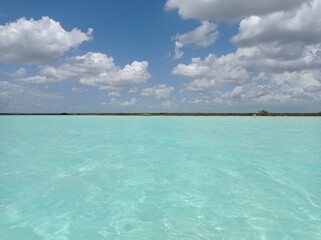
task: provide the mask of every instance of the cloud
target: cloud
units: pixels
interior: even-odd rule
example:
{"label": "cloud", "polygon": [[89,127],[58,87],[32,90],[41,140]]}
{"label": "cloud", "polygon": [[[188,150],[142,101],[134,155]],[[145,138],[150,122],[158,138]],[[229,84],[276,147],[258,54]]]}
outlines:
{"label": "cloud", "polygon": [[204,78],[202,79],[196,79],[194,80],[190,83],[186,85],[186,89],[189,91],[196,92],[201,92],[208,91],[212,89],[216,86],[216,84],[215,80],[213,80]]}
{"label": "cloud", "polygon": [[214,24],[207,21],[202,21],[200,26],[194,29],[194,30],[184,34],[177,34],[173,39],[175,42],[175,54],[174,58],[177,59],[181,58],[183,56],[183,52],[180,50],[185,46],[194,46],[202,48],[207,47],[214,43],[216,40],[218,36],[217,26]]}
{"label": "cloud", "polygon": [[238,64],[236,57],[232,54],[227,55],[219,57],[219,58],[212,54],[211,54],[203,60],[200,58],[192,58],[191,64],[179,64],[173,69],[172,74],[189,78],[194,79],[203,79],[198,81],[204,83],[205,79],[212,81],[214,81],[218,84],[223,83],[236,83],[243,82],[249,79],[249,76],[247,70]]}
{"label": "cloud", "polygon": [[80,83],[91,86],[97,87],[103,90],[117,90],[120,88],[131,85],[145,82],[145,81],[151,77],[147,70],[148,65],[147,61],[138,62],[137,60],[132,63],[127,65],[122,69],[117,68],[117,71],[105,71],[96,76],[87,76],[80,79]]}
{"label": "cloud", "polygon": [[[211,54],[203,60],[199,58],[194,58],[190,64],[178,64],[173,70],[173,74],[185,77],[193,81],[185,85],[187,91],[198,92],[202,97],[192,103],[230,102],[236,103],[243,102],[282,102],[296,100],[306,100],[308,99],[321,100],[321,74],[319,69],[315,69],[305,66],[305,68],[299,65],[300,61],[302,65],[304,59],[299,58],[292,61],[279,60],[275,59],[268,60],[262,56],[258,56],[253,49],[241,48],[234,53],[217,57]],[[205,96],[212,96],[212,99],[204,98]],[[233,91],[227,91],[232,87]]]}
{"label": "cloud", "polygon": [[177,107],[177,106],[178,105],[173,102],[169,100],[167,100],[163,102],[162,101],[161,106],[165,109],[169,109]]}
{"label": "cloud", "polygon": [[207,21],[203,21],[200,26],[194,29],[194,30],[184,34],[177,34],[173,39],[179,42],[180,42],[184,45],[194,45],[198,47],[206,47],[214,43],[218,36],[218,33],[216,24],[211,23]]}
{"label": "cloud", "polygon": [[128,93],[137,93],[138,92],[138,88],[135,86],[131,88],[128,90]]}
{"label": "cloud", "polygon": [[297,71],[311,69],[319,69],[321,66],[321,27],[320,22],[321,0],[314,0],[309,3],[304,4],[295,10],[278,12],[263,16],[251,16],[244,19],[240,22],[239,33],[232,38],[232,42],[239,46],[236,54],[246,68],[252,71],[267,71],[272,72]]}
{"label": "cloud", "polygon": [[144,96],[151,96],[157,99],[164,99],[169,98],[171,93],[174,89],[174,87],[170,87],[164,84],[162,84],[154,87],[146,88],[142,89],[141,91],[141,95]]}
{"label": "cloud", "polygon": [[240,22],[239,33],[231,39],[232,41],[239,46],[254,46],[257,44],[262,44],[271,42],[275,42],[278,44],[301,43],[305,45],[318,44],[321,42],[321,26],[320,22],[321,2],[320,0],[313,0],[304,4],[299,8],[294,11],[285,11],[277,12],[264,16],[251,16],[247,17]]}
{"label": "cloud", "polygon": [[132,107],[137,105],[137,99],[135,98],[129,99],[131,100],[126,100],[122,101],[118,99],[118,96],[114,97],[111,97],[110,101],[109,103],[105,102],[100,103],[101,106],[111,105],[115,106],[128,107]]}
{"label": "cloud", "polygon": [[137,102],[136,98],[134,98],[128,101],[127,100],[122,102],[119,102],[118,104],[124,107],[131,107],[136,105],[137,103]]}
{"label": "cloud", "polygon": [[304,71],[292,72],[286,72],[279,74],[273,74],[269,77],[270,81],[270,85],[277,90],[283,91],[284,96],[287,93],[293,97],[291,98],[300,98],[304,97],[314,99],[321,99],[321,75],[319,70],[308,71]]}
{"label": "cloud", "polygon": [[[195,99],[189,101],[189,103],[196,104],[212,104],[216,103],[237,104],[250,104],[277,103],[287,103],[295,101],[321,101],[321,79],[320,71],[313,70],[315,71],[303,71],[293,72],[275,73],[267,75],[261,73],[259,77],[252,77],[251,81],[249,81],[240,85],[236,85],[230,90],[213,89],[205,94],[203,92]],[[209,81],[204,81],[204,85],[209,83]],[[200,89],[206,89],[205,87]],[[188,89],[186,89],[192,91],[194,90]]]}
{"label": "cloud", "polygon": [[12,74],[12,77],[16,78],[20,78],[26,76],[28,72],[25,68],[19,68],[17,71]]}
{"label": "cloud", "polygon": [[196,98],[188,100],[187,103],[200,107],[203,106],[220,106],[224,103],[224,109],[236,109],[234,111],[239,111],[240,106],[244,109],[246,106],[255,111],[259,110],[260,106],[268,106],[273,109],[280,109],[278,111],[284,107],[282,111],[289,111],[289,107],[294,106],[304,106],[301,111],[306,112],[310,106],[310,109],[320,106],[321,94],[321,89],[320,72],[294,72],[290,73],[286,72],[281,74],[277,73],[267,77],[267,83],[261,84],[253,79],[253,81],[240,85],[235,86],[232,90],[224,91],[213,91],[197,95]]}
{"label": "cloud", "polygon": [[29,107],[46,107],[45,105],[51,100],[57,100],[62,99],[65,97],[59,94],[49,93],[44,92],[34,89],[30,89],[25,86],[23,86],[6,81],[0,81],[0,111],[6,111],[10,112],[14,110],[24,110]]}
{"label": "cloud", "polygon": [[[240,4],[253,10],[245,13],[241,6],[237,11],[244,12],[240,18],[239,32],[230,40],[239,47],[236,51],[227,55],[218,57],[214,65],[220,64],[221,68],[236,66],[249,72],[256,73],[260,72],[273,73],[293,72],[317,69],[321,68],[321,26],[320,22],[321,0],[291,1],[269,1],[263,2],[248,0],[242,0],[233,3],[232,5],[230,1],[223,1],[229,6],[234,6]],[[195,1],[189,0],[185,1],[169,0],[166,5],[168,9],[175,8],[180,9],[179,13],[192,13],[205,14],[206,9],[211,9],[213,14],[219,9],[225,7],[221,0],[203,1]],[[174,68],[173,73],[196,79],[212,79],[216,80],[215,76],[217,72],[217,78],[221,78],[222,72],[216,67],[212,65],[210,66],[203,61],[198,64],[179,65]],[[263,14],[257,11],[261,7],[271,9]],[[212,19],[209,16],[205,19]],[[222,2],[221,6],[217,5]]]}
{"label": "cloud", "polygon": [[297,100],[321,100],[321,83],[320,72],[316,71],[302,71],[300,72],[286,72],[278,74],[272,74],[269,76],[265,76],[269,79],[267,84],[256,84],[252,83],[242,86],[236,86],[232,91],[224,93],[220,96],[224,99],[233,102],[247,102],[251,101],[262,102],[287,102]]}
{"label": "cloud", "polygon": [[209,101],[208,96],[203,96],[200,98],[193,99],[188,101],[189,104],[202,105],[206,104],[210,104],[215,101],[213,100],[215,99],[210,99]]}
{"label": "cloud", "polygon": [[0,62],[9,63],[21,63],[25,64],[42,63],[61,55],[72,48],[76,47],[85,41],[88,41],[92,39],[91,35],[93,30],[90,28],[86,34],[75,28],[68,32],[61,27],[60,23],[48,17],[43,17],[38,20],[21,18],[14,22],[8,23],[5,25],[0,25]]}
{"label": "cloud", "polygon": [[120,93],[118,92],[109,92],[108,95],[108,97],[114,98],[118,98],[120,95]]}
{"label": "cloud", "polygon": [[305,2],[309,2],[309,0],[271,0],[267,1],[247,0],[237,0],[239,1],[231,0],[167,0],[165,7],[166,10],[173,10],[177,9],[180,16],[185,19],[191,18],[195,19],[204,20],[213,20],[218,21],[222,20],[233,21],[241,20],[243,18],[251,15],[262,16],[271,13],[279,11],[288,11],[293,9],[299,6]]}
{"label": "cloud", "polygon": [[[264,103],[274,104],[279,103],[307,102],[318,103],[321,99],[321,28],[320,22],[321,0],[313,0],[308,3],[296,5],[297,9],[292,8],[263,14],[256,14],[242,15],[239,27],[239,31],[231,40],[238,47],[235,51],[225,55],[217,56],[210,54],[203,59],[194,57],[189,64],[179,64],[172,69],[172,74],[192,80],[185,85],[185,89],[196,93],[197,98],[188,100],[189,104],[208,105],[220,103],[230,103],[234,105],[243,104],[253,104],[260,105]],[[183,1],[179,3],[184,5],[191,1]],[[214,4],[215,1],[207,1],[208,4]],[[263,4],[271,4],[271,1]]]}
{"label": "cloud", "polygon": [[174,59],[180,59],[184,54],[184,53],[181,49],[183,46],[184,48],[184,44],[180,42],[176,41],[175,44],[175,52]]}
{"label": "cloud", "polygon": [[40,68],[39,75],[34,76],[21,79],[22,81],[32,83],[48,83],[74,79],[79,79],[79,82],[85,85],[93,86],[102,89],[113,91],[126,86],[145,82],[150,76],[149,72],[147,71],[148,63],[147,61],[138,62],[138,61],[128,64],[123,68],[116,66],[112,58],[102,53],[96,52],[89,52],[87,54],[66,59],[63,62],[56,66],[47,65]]}
{"label": "cloud", "polygon": [[317,45],[305,46],[299,43],[292,43],[280,45],[276,43],[268,43],[264,44],[259,44],[256,46],[236,49],[238,50],[234,54],[233,52],[234,58],[238,61],[240,65],[250,71],[282,72],[287,71],[291,72],[296,71],[312,69],[316,69],[320,68],[321,64],[321,53],[320,55],[321,45],[319,44]]}

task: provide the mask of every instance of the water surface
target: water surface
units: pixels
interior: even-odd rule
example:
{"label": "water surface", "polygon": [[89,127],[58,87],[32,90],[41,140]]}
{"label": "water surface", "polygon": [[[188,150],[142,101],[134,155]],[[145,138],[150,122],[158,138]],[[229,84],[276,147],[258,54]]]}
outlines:
{"label": "water surface", "polygon": [[65,240],[98,239],[253,239],[321,239],[321,118],[275,117],[271,118],[249,117],[145,117],[59,116],[0,116],[0,234],[1,238],[10,240],[57,239]]}

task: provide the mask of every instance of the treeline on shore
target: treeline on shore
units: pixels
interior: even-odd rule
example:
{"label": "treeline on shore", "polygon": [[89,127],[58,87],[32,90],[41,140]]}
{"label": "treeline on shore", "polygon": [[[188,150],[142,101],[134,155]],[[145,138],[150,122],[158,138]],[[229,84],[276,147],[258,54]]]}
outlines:
{"label": "treeline on shore", "polygon": [[67,112],[59,113],[0,113],[0,115],[52,115],[56,116],[59,115],[66,116],[64,115],[77,116],[131,116],[321,116],[321,112],[313,113],[272,113],[265,110],[262,110],[256,113],[171,113],[167,112],[153,113],[65,113]]}

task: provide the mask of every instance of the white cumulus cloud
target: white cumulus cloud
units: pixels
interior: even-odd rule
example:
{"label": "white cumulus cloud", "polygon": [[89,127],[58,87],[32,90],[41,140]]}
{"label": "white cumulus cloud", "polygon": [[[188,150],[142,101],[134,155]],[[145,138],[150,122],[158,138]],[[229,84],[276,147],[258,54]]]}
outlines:
{"label": "white cumulus cloud", "polygon": [[150,75],[147,70],[148,65],[147,61],[138,62],[137,60],[132,63],[127,65],[123,68],[118,68],[114,71],[104,71],[96,76],[86,76],[80,79],[80,83],[87,85],[98,87],[100,89],[113,90],[130,85],[142,83],[149,79]]}
{"label": "white cumulus cloud", "polygon": [[[321,0],[311,0],[307,1],[293,1],[293,5],[286,1],[282,2],[290,8],[276,9],[263,14],[252,12],[243,15],[239,19],[239,32],[232,38],[232,42],[238,47],[234,52],[217,57],[211,53],[205,59],[193,58],[190,64],[179,64],[172,70],[172,74],[185,77],[193,81],[185,85],[187,90],[197,92],[204,97],[211,95],[212,99],[207,98],[205,102],[228,101],[235,103],[244,102],[285,102],[311,100],[320,101],[321,97],[320,79],[321,75]],[[267,4],[272,6],[275,1],[269,1],[265,3],[259,2],[263,6]],[[206,1],[208,5],[220,1]],[[179,2],[185,6],[187,3]],[[247,1],[238,1],[244,3]]]}
{"label": "white cumulus cloud", "polygon": [[84,55],[68,58],[63,62],[56,66],[47,65],[41,67],[38,75],[29,77],[22,79],[23,81],[33,83],[47,83],[73,79],[79,79],[80,83],[91,86],[98,87],[99,89],[116,90],[122,87],[144,82],[149,79],[150,75],[147,69],[148,65],[148,61],[141,61],[143,62],[136,61],[121,68],[115,65],[113,58],[98,52],[90,52]]}
{"label": "white cumulus cloud", "polygon": [[308,3],[305,3],[295,10],[278,12],[263,16],[250,16],[244,19],[240,22],[239,33],[231,39],[239,47],[236,53],[243,64],[249,69],[253,71],[269,71],[276,72],[291,71],[289,72],[311,69],[320,69],[321,65],[321,0],[312,0]]}
{"label": "white cumulus cloud", "polygon": [[190,64],[179,64],[173,69],[172,74],[189,78],[194,79],[202,79],[201,81],[203,84],[205,80],[212,81],[212,86],[215,80],[215,82],[219,84],[222,83],[236,83],[245,81],[249,79],[249,76],[247,70],[238,64],[233,54],[217,57],[211,54],[203,60],[200,58],[193,58]]}
{"label": "white cumulus cloud", "polygon": [[38,20],[22,18],[19,19],[14,22],[8,23],[4,25],[0,25],[0,62],[9,63],[22,63],[27,64],[40,63],[52,59],[77,46],[84,42],[92,39],[91,35],[93,30],[90,28],[86,34],[75,28],[70,31],[63,29],[60,23],[48,17],[43,17]]}
{"label": "white cumulus cloud", "polygon": [[167,0],[165,7],[166,10],[172,10],[177,9],[179,15],[183,18],[192,18],[202,20],[226,20],[231,21],[240,20],[245,17],[252,15],[256,15],[259,16],[267,14],[278,11],[287,11],[297,7],[304,2],[309,2],[309,0],[271,0],[267,1],[249,0]]}
{"label": "white cumulus cloud", "polygon": [[191,82],[188,85],[187,83],[186,89],[193,92],[201,92],[208,91],[212,89],[216,86],[216,84],[215,80],[203,78],[204,79],[196,79]]}
{"label": "white cumulus cloud", "polygon": [[249,71],[254,71],[258,72],[263,71],[268,72],[282,72],[287,71],[291,72],[312,69],[317,69],[321,67],[321,45],[311,45],[305,46],[299,43],[294,43],[284,44],[280,45],[272,42],[272,43],[259,44],[255,46],[251,47],[240,48],[234,53],[232,53],[239,63],[239,64],[245,68]]}
{"label": "white cumulus cloud", "polygon": [[306,45],[313,44],[317,44],[321,42],[321,19],[320,15],[321,11],[321,0],[312,0],[304,4],[294,11],[282,11],[264,16],[248,16],[240,22],[239,33],[232,38],[233,42],[240,46],[253,46],[257,44],[272,42],[277,42],[278,44],[299,43]]}

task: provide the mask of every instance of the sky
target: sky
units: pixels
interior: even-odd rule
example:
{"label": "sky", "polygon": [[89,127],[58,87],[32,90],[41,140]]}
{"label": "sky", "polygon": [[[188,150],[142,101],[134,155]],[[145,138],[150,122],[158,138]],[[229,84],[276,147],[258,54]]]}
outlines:
{"label": "sky", "polygon": [[321,112],[321,0],[152,0],[98,0],[94,1],[58,0],[0,0],[0,112],[144,112],[257,112],[263,109],[273,112]]}

